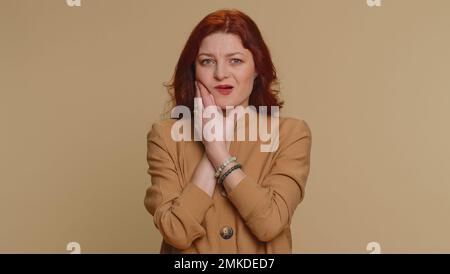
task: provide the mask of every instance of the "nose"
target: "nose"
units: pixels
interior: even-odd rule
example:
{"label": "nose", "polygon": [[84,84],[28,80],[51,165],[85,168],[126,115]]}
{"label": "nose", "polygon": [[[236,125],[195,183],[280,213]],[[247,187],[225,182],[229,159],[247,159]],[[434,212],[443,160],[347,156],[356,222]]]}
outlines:
{"label": "nose", "polygon": [[225,63],[222,62],[218,62],[215,69],[214,73],[214,77],[218,80],[221,80],[228,77],[229,75],[228,69]]}

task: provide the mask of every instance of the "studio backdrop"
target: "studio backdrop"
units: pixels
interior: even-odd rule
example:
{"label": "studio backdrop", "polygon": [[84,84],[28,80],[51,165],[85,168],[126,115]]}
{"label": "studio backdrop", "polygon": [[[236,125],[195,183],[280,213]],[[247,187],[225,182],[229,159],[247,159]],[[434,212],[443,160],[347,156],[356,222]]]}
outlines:
{"label": "studio backdrop", "polygon": [[341,0],[244,1],[106,0],[0,0],[0,6],[0,139],[0,253],[17,253],[158,253],[162,239],[144,205],[145,191],[151,183],[146,160],[146,135],[152,124],[160,119],[169,97],[164,84],[170,81],[181,50],[194,26],[207,14],[217,9],[234,8],[245,12],[256,22],[271,52],[280,81],[281,97],[286,103],[280,114],[305,120],[312,131],[311,169],[304,199],[295,212],[292,225],[293,253],[391,253],[450,252],[450,144],[450,15],[450,0]]}

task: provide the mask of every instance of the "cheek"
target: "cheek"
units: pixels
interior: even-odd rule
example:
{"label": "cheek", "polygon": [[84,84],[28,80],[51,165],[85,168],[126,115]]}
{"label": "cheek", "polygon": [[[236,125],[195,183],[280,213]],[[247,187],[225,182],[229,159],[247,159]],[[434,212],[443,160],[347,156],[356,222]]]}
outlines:
{"label": "cheek", "polygon": [[255,70],[253,65],[247,65],[239,68],[239,74],[238,74],[241,81],[248,81],[253,80],[254,74],[255,74]]}
{"label": "cheek", "polygon": [[200,80],[201,81],[206,84],[210,82],[213,77],[213,71],[207,68],[198,68],[200,69],[196,69],[196,78]]}
{"label": "cheek", "polygon": [[202,78],[206,77],[203,75],[205,75],[205,71],[204,69],[200,67],[196,67],[195,72],[195,76],[198,78]]}
{"label": "cheek", "polygon": [[245,88],[252,87],[252,86],[254,79],[254,70],[250,69],[244,69],[239,75],[239,81],[241,85],[247,87]]}

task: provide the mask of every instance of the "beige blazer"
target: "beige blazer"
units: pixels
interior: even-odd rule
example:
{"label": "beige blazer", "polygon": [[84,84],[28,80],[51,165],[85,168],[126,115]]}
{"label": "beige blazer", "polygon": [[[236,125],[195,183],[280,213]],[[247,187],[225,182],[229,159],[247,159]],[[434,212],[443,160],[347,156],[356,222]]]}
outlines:
{"label": "beige blazer", "polygon": [[147,152],[148,172],[151,176],[151,183],[146,192],[144,203],[146,208],[153,217],[154,224],[163,237],[160,253],[292,253],[292,239],[290,225],[294,211],[305,195],[305,187],[310,169],[310,158],[312,135],[309,127],[305,121],[294,118],[279,117],[279,145],[277,150],[272,152],[261,152],[260,145],[262,140],[252,141],[232,141],[229,154],[237,157],[237,162],[241,163],[243,172],[247,175],[228,195],[221,186],[217,184],[212,198],[190,181],[192,175],[204,152],[204,145],[199,141],[174,141],[171,137],[171,126],[178,120],[172,119],[163,120],[153,124],[147,135]]}

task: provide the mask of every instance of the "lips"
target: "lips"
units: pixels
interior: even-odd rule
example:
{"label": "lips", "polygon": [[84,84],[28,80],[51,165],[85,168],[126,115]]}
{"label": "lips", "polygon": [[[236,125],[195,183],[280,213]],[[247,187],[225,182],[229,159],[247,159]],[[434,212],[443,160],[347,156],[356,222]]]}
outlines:
{"label": "lips", "polygon": [[229,85],[219,85],[214,88],[220,93],[224,95],[228,95],[232,92],[233,88],[233,86]]}

